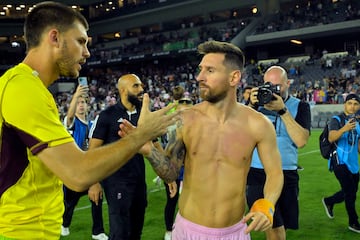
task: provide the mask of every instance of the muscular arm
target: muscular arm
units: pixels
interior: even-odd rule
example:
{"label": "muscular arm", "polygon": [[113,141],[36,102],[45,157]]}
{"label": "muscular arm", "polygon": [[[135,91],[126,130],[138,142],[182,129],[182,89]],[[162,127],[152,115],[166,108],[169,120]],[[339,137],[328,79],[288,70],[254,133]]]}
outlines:
{"label": "muscular arm", "polygon": [[[348,121],[345,125],[341,127],[341,126],[337,119],[332,118],[330,124],[330,129],[328,139],[330,142],[334,142],[338,140],[343,134],[351,130],[356,127],[356,122],[354,121],[355,122]],[[336,129],[335,127],[336,125]]]}
{"label": "muscular arm", "polygon": [[[298,108],[297,115],[295,119],[288,110],[285,114],[280,116],[285,125],[287,131],[290,137],[297,147],[301,148],[305,146],[309,138],[310,134],[311,117],[310,108],[309,104],[307,103],[300,102]],[[279,95],[273,94],[276,99],[267,104],[263,105],[266,109],[274,111],[278,111],[284,108],[285,104],[283,100]]]}
{"label": "muscular arm", "polygon": [[274,205],[278,199],[281,193],[283,185],[283,174],[281,162],[281,157],[278,148],[273,145],[276,143],[276,135],[274,129],[269,122],[264,130],[265,134],[261,135],[264,137],[258,142],[257,147],[258,153],[264,168],[266,175],[266,181],[264,187],[264,198],[270,200]]}
{"label": "muscular arm", "polygon": [[[286,113],[281,116],[281,118],[283,121],[286,127],[288,133],[293,142],[295,143],[298,148],[301,148],[305,146],[309,138],[310,134],[309,130],[304,127],[297,122],[291,115],[288,110]],[[305,121],[310,122],[310,115],[311,114],[307,113],[298,112],[298,114],[305,114],[306,118]],[[308,107],[303,110],[310,112],[310,110]]]}
{"label": "muscular arm", "polygon": [[[283,173],[281,163],[281,156],[279,152],[278,148],[276,144],[276,137],[275,130],[270,121],[267,119],[264,121],[253,121],[251,128],[256,130],[253,130],[254,134],[258,139],[257,144],[257,150],[263,166],[266,175],[266,179],[263,191],[264,193],[264,198],[269,201],[274,205],[275,205],[281,193],[284,181],[283,177]],[[243,221],[246,222],[252,220],[247,229],[246,228],[246,233],[253,231],[251,230],[264,231],[272,226],[270,220],[263,211],[254,210],[249,212],[245,217]]]}
{"label": "muscular arm", "polygon": [[152,147],[150,152],[145,156],[148,159],[157,175],[161,178],[167,183],[171,183],[177,179],[180,169],[184,161],[185,157],[185,146],[182,140],[181,133],[175,129],[168,134],[169,139],[165,151],[159,149],[154,146]]}
{"label": "muscular arm", "polygon": [[137,153],[140,148],[144,143],[144,137],[140,132],[134,131],[134,133],[121,139],[121,140],[105,146],[99,147],[85,151],[80,150],[76,143],[74,142],[64,144],[54,147],[47,148],[40,152],[38,156],[50,170],[56,174],[63,181],[65,185],[74,190],[80,192],[88,189],[92,185],[113,173],[127,162],[131,157]]}
{"label": "muscular arm", "polygon": [[94,138],[90,138],[89,141],[89,145],[88,150],[93,149],[94,149],[101,146],[102,144],[103,146],[103,140],[101,139]]}
{"label": "muscular arm", "polygon": [[[136,154],[145,143],[161,135],[165,134],[167,127],[174,124],[178,120],[176,113],[170,114],[166,114],[173,105],[169,105],[161,110],[150,112],[149,107],[149,96],[144,93],[143,105],[137,128],[116,142],[92,149],[85,152],[79,149],[75,142],[67,143],[52,147],[48,147],[37,154],[38,158],[56,175],[63,181],[65,185],[74,190],[80,192],[88,189],[93,184],[105,178],[113,173],[126,163],[132,156]],[[132,126],[128,121],[124,120],[120,127],[123,132],[127,128],[132,128]]]}

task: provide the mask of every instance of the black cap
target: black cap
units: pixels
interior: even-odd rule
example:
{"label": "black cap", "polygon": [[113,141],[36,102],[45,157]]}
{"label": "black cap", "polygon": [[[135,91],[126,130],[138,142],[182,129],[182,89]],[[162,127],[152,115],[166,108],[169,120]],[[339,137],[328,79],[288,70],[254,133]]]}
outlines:
{"label": "black cap", "polygon": [[345,102],[349,101],[350,100],[355,100],[359,103],[360,103],[360,99],[358,95],[356,94],[348,94],[345,100]]}

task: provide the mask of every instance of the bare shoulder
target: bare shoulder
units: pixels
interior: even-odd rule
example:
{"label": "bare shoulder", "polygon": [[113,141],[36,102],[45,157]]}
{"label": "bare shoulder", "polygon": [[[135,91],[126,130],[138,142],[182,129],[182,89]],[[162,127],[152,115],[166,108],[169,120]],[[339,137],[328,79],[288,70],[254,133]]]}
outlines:
{"label": "bare shoulder", "polygon": [[247,122],[250,129],[250,130],[258,133],[263,134],[269,130],[269,128],[273,128],[273,126],[271,122],[266,116],[250,107],[240,104],[238,105],[240,117],[246,119],[246,123]]}
{"label": "bare shoulder", "polygon": [[192,106],[192,107],[184,109],[181,110],[181,116],[185,119],[190,120],[199,117],[199,115],[203,115],[204,113],[203,108],[202,110],[203,106],[202,102],[197,104]]}

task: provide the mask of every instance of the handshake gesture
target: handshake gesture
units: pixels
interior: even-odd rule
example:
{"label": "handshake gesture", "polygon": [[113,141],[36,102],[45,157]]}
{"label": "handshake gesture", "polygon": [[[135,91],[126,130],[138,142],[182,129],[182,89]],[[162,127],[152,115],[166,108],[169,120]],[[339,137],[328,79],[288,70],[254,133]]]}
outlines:
{"label": "handshake gesture", "polygon": [[150,102],[148,94],[144,93],[143,102],[141,111],[137,127],[133,126],[129,121],[125,120],[120,124],[120,129],[118,133],[122,138],[132,134],[137,134],[141,136],[145,140],[150,141],[166,133],[169,126],[173,125],[180,119],[178,111],[168,114],[169,110],[174,107],[174,104],[170,104],[162,109],[152,112],[150,110],[149,104]]}

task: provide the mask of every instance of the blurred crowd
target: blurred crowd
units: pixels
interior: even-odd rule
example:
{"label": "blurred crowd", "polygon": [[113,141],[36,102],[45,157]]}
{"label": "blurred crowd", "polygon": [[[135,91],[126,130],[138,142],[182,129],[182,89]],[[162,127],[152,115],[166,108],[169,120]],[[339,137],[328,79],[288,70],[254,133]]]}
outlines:
{"label": "blurred crowd", "polygon": [[[172,101],[172,88],[177,85],[183,86],[186,90],[186,94],[195,103],[202,100],[198,98],[196,76],[197,66],[193,56],[186,56],[164,60],[156,60],[150,63],[145,62],[129,64],[121,64],[105,67],[91,67],[87,72],[88,81],[90,85],[89,102],[91,106],[90,118],[94,118],[100,111],[117,102],[119,98],[116,88],[117,80],[121,75],[131,72],[136,73],[141,79],[152,100],[151,104],[152,110],[162,108]],[[360,61],[359,51],[349,53],[343,56],[326,57],[329,52],[325,49],[318,49],[305,61],[294,62],[288,63],[285,58],[278,61],[288,72],[288,76],[291,81],[291,86],[290,90],[292,95],[312,104],[343,103],[347,94],[352,93],[360,94],[360,81],[359,77]],[[128,37],[132,40],[125,41],[116,48],[98,48],[94,46],[90,48],[91,54],[89,62],[163,51],[167,51],[191,48],[195,48],[199,43],[208,40],[230,41],[251,22],[252,16],[237,16],[235,10],[232,15],[222,17],[210,16],[208,20],[199,21],[195,19],[183,21],[172,29],[168,27],[166,31],[161,32],[139,33]],[[290,11],[279,11],[256,29],[256,33],[262,33],[285,30],[351,20],[360,18],[360,2],[351,0],[331,1],[316,0],[287,9]],[[272,64],[264,64],[251,59],[247,59],[246,67],[242,77],[242,81],[239,86],[238,99],[242,101],[241,90],[249,85],[258,86],[263,84],[263,73]],[[56,93],[56,97],[61,119],[66,113],[73,92]]]}
{"label": "blurred crowd", "polygon": [[[360,94],[360,56],[355,56],[350,55],[333,59],[334,64],[330,66],[325,65],[322,57],[311,59],[311,63],[303,62],[289,64],[281,63],[288,71],[288,76],[291,81],[291,94],[296,97],[313,104],[324,104],[328,103],[337,104],[342,104],[347,94],[352,93]],[[202,100],[198,96],[196,77],[197,65],[190,61],[185,63],[173,61],[166,64],[150,64],[140,66],[136,73],[141,79],[144,85],[144,89],[151,96],[151,109],[155,110],[163,107],[173,100],[171,94],[173,87],[179,85],[183,87],[186,91],[186,96],[192,99],[195,104]],[[115,69],[110,68],[102,69],[91,69],[87,77],[90,86],[89,101],[91,108],[90,118],[93,118],[102,110],[108,106],[116,103],[119,99],[118,93],[116,87],[118,78],[124,74],[132,71],[125,67]],[[263,80],[262,75],[269,66],[251,62],[246,67],[242,77],[242,81],[239,85],[238,98],[240,103],[242,98],[241,94],[243,89],[249,85],[258,86],[263,84]],[[65,115],[73,92],[63,92],[57,94],[56,97],[59,108],[61,119]],[[313,75],[315,71],[318,75]]]}

